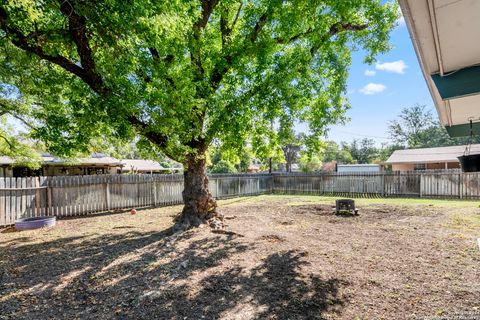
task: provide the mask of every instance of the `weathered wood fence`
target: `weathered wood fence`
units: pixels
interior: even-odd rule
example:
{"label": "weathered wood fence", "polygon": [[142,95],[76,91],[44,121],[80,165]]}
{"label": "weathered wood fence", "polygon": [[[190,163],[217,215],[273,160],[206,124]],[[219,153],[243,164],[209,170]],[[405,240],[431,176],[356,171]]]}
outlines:
{"label": "weathered wood fence", "polygon": [[[12,178],[0,178],[0,226],[12,225],[18,218],[48,215],[62,216],[73,216],[122,209],[170,205],[182,203],[183,175],[98,175],[94,176],[67,176]],[[216,175],[210,177],[210,183],[209,187],[214,197],[221,198],[268,193],[272,190],[272,176],[266,175]]]}
{"label": "weathered wood fence", "polygon": [[[73,216],[122,209],[178,204],[182,203],[183,175],[101,175],[99,176],[72,176],[9,178],[0,178],[0,226],[12,225],[17,218],[47,215],[64,216]],[[444,172],[410,172],[406,173],[314,174],[258,174],[210,175],[210,189],[214,197],[221,198],[270,193],[315,194],[325,194],[349,196],[420,197],[471,199],[480,199],[480,173]]]}

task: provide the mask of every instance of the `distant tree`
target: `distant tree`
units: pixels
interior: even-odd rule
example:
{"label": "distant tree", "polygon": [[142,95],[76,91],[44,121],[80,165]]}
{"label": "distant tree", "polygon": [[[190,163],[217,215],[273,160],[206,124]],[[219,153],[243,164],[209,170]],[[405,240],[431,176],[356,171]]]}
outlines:
{"label": "distant tree", "polygon": [[[14,160],[15,165],[24,166],[34,169],[39,168],[41,159],[38,151],[42,151],[43,147],[42,145],[29,140],[29,136],[15,131],[10,121],[20,121],[17,117],[24,107],[23,105],[14,102],[10,100],[0,98],[0,156],[8,156]],[[0,86],[0,94],[2,93],[2,89]],[[27,122],[25,125],[29,125]]]}
{"label": "distant tree", "polygon": [[375,162],[383,162],[387,160],[395,150],[399,150],[404,149],[404,146],[398,145],[393,145],[383,144],[381,148],[378,149],[378,156]]}
{"label": "distant tree", "polygon": [[350,164],[354,162],[354,160],[351,154],[346,142],[341,142],[342,148],[336,142],[332,141],[326,141],[321,149],[322,159],[323,162],[326,163],[334,161],[343,164]]}
{"label": "distant tree", "polygon": [[251,151],[249,147],[245,146],[240,152],[238,156],[239,160],[236,165],[237,167],[238,172],[248,172],[248,170],[253,160],[253,156]]}
{"label": "distant tree", "polygon": [[398,120],[391,121],[389,128],[390,136],[395,144],[403,145],[409,148],[413,148],[421,146],[424,142],[424,132],[429,129],[435,126],[435,122],[431,111],[427,110],[425,105],[414,104],[416,105],[408,108],[404,108],[398,116]]}
{"label": "distant tree", "polygon": [[220,161],[211,167],[210,172],[213,173],[235,173],[236,171],[235,166],[229,162],[225,160],[220,160]]}
{"label": "distant tree", "polygon": [[378,156],[378,150],[375,146],[375,141],[371,139],[366,138],[359,140],[355,139],[350,143],[342,143],[342,149],[347,150],[350,154],[354,162],[362,164],[368,163],[372,163]]}
{"label": "distant tree", "polygon": [[473,137],[473,140],[468,137],[461,137],[453,138],[449,136],[446,130],[427,108],[423,105],[415,104],[414,106],[405,108],[404,107],[396,120],[391,121],[389,127],[389,131],[393,144],[397,146],[403,146],[407,148],[424,148],[466,144],[470,142],[475,143],[480,143],[480,137]]}
{"label": "distant tree", "polygon": [[321,153],[323,155],[322,160],[324,162],[339,161],[339,157],[340,151],[339,145],[336,142],[332,141],[326,141],[323,146]]}
{"label": "distant tree", "polygon": [[317,155],[310,155],[306,153],[305,153],[300,157],[299,164],[300,170],[307,173],[312,172],[317,172],[322,170],[322,164],[323,164],[319,156]]}
{"label": "distant tree", "polygon": [[376,55],[389,49],[389,34],[399,16],[397,2],[373,0],[354,1],[312,0],[282,1],[275,0],[239,1],[200,0],[194,1],[107,1],[77,0],[53,1],[0,1],[0,82],[15,86],[22,95],[30,100],[38,122],[43,123],[35,130],[38,137],[49,142],[48,148],[60,155],[69,153],[73,149],[86,151],[92,137],[115,136],[129,138],[139,135],[155,149],[184,165],[184,207],[175,227],[182,229],[218,219],[216,203],[208,188],[206,153],[210,144],[217,139],[228,145],[239,145],[251,137],[253,146],[259,147],[261,142],[275,145],[277,137],[270,125],[281,119],[293,123],[297,120],[308,123],[310,135],[318,138],[323,134],[326,126],[341,120],[348,105],[345,96],[352,51],[361,49],[366,55],[365,61],[371,63]]}
{"label": "distant tree", "polygon": [[250,165],[251,165],[253,157],[252,152],[250,147],[245,144],[238,149],[229,147],[225,148],[218,144],[209,148],[210,158],[211,163],[210,165],[210,169],[220,162],[220,161],[224,161],[236,167],[236,171],[241,172],[247,172]]}

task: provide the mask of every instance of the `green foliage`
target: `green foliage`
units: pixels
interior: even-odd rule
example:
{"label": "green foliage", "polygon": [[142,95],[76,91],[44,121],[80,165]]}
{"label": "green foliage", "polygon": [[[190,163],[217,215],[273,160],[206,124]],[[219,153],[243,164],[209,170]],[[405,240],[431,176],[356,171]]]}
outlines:
{"label": "green foliage", "polygon": [[313,172],[317,172],[322,170],[322,164],[323,164],[319,156],[317,155],[308,155],[307,153],[303,153],[299,160],[299,166],[301,171],[304,172],[308,173]]}
{"label": "green foliage", "polygon": [[342,149],[336,142],[332,141],[327,141],[323,143],[323,147],[321,152],[322,156],[322,161],[326,163],[328,162],[335,161],[339,163],[346,164],[350,164],[355,162],[350,152],[347,147],[349,145],[346,143],[342,143]]}
{"label": "green foliage", "polygon": [[61,156],[77,151],[88,152],[91,145],[97,140],[122,139],[129,142],[137,135],[141,137],[140,149],[153,154],[161,152],[170,158],[185,163],[190,158],[202,158],[212,141],[220,141],[225,149],[238,150],[249,138],[254,153],[261,159],[280,156],[280,137],[275,131],[273,123],[293,124],[297,120],[308,124],[310,142],[315,143],[324,133],[326,125],[343,120],[349,105],[345,97],[348,72],[352,51],[362,49],[366,54],[365,61],[374,62],[374,56],[389,49],[388,37],[400,13],[395,2],[382,3],[378,0],[347,1],[327,0],[309,0],[289,1],[267,0],[245,2],[204,0],[200,1],[108,1],[78,0],[60,1],[8,0],[0,4],[0,82],[14,87],[20,94],[1,96],[12,101],[28,101],[25,117],[35,120],[36,126],[32,130],[33,137],[43,140],[50,151]]}
{"label": "green foliage", "polygon": [[235,173],[236,171],[235,166],[229,162],[225,160],[221,160],[210,168],[210,173]]}
{"label": "green foliage", "polygon": [[166,161],[162,161],[161,163],[160,161],[160,166],[164,168],[170,168],[172,167],[171,163],[170,163]]}
{"label": "green foliage", "polygon": [[394,144],[402,146],[406,148],[424,148],[457,145],[468,144],[469,142],[476,143],[480,143],[480,137],[473,137],[471,140],[470,137],[451,138],[448,134],[446,130],[439,122],[435,120],[431,112],[423,105],[416,104],[411,107],[403,108],[397,119],[392,121],[389,127],[390,135]]}
{"label": "green foliage", "polygon": [[[29,141],[28,135],[16,132],[12,123],[19,120],[16,118],[20,112],[25,111],[23,105],[11,102],[11,101],[0,97],[0,156],[6,156],[12,158],[14,161],[14,165],[25,166],[34,169],[39,169],[41,157],[35,149],[39,149],[41,145],[36,144],[36,147],[32,141]],[[0,86],[0,95],[7,93],[8,89],[4,86]]]}
{"label": "green foliage", "polygon": [[239,150],[231,149],[226,147],[225,145],[221,147],[217,145],[218,146],[211,146],[209,152],[210,150],[210,156],[211,166],[215,166],[222,160],[231,164],[236,167],[238,172],[247,172],[249,167],[251,164],[253,159],[253,155],[250,148],[246,144]]}
{"label": "green foliage", "polygon": [[355,163],[363,164],[372,163],[378,156],[378,150],[375,146],[374,140],[366,138],[359,140],[355,139],[350,143],[342,143],[342,149],[346,150],[350,154],[352,158]]}

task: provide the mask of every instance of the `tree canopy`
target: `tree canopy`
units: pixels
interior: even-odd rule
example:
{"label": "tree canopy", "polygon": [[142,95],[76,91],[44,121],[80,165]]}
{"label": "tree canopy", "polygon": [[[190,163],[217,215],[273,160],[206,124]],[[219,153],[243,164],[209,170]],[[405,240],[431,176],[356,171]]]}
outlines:
{"label": "tree canopy", "polygon": [[424,105],[416,104],[410,107],[403,108],[397,119],[391,121],[389,128],[390,135],[394,144],[403,146],[407,148],[422,148],[458,145],[480,142],[480,137],[461,137],[453,138],[449,136],[446,130],[440,123]]}
{"label": "tree canopy", "polygon": [[174,160],[183,161],[186,155],[216,138],[233,145],[240,145],[250,135],[256,146],[276,137],[269,122],[280,119],[291,121],[295,119],[308,122],[313,135],[323,134],[324,125],[339,119],[348,105],[343,96],[351,49],[362,48],[367,52],[366,61],[372,61],[374,55],[388,49],[388,33],[398,15],[395,5],[388,3],[381,6],[380,1],[219,1],[215,0],[154,2],[148,1],[41,1],[8,1],[0,6],[0,24],[2,31],[0,61],[1,68],[0,81],[17,87],[22,97],[35,101],[31,105],[42,126],[34,133],[49,143],[49,147],[61,154],[87,145],[93,137],[113,135],[126,136],[138,133]]}
{"label": "tree canopy", "polygon": [[[216,140],[232,148],[241,148],[248,138],[255,152],[266,153],[279,143],[273,124],[301,121],[308,125],[310,139],[317,139],[323,135],[326,125],[340,120],[349,105],[345,97],[346,85],[352,50],[364,49],[366,62],[373,62],[376,55],[389,49],[389,33],[400,14],[395,1],[382,4],[380,0],[339,1],[335,0],[267,0],[249,1],[229,0],[169,1],[17,0],[0,3],[0,82],[15,87],[20,95],[2,97],[20,101],[31,106],[27,115],[35,121],[34,137],[44,140],[48,149],[59,155],[67,154],[72,150],[86,150],[92,139],[131,138],[136,134],[146,141],[148,146],[185,165],[185,188],[184,201],[193,208],[200,196],[210,198],[205,175],[205,154],[209,145]],[[214,209],[213,201],[202,201],[202,208],[194,208],[196,213]]]}

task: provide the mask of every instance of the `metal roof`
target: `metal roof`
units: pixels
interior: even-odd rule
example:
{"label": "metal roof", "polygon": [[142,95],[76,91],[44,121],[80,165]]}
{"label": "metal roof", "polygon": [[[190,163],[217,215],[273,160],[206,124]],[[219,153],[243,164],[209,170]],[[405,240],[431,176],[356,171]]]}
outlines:
{"label": "metal roof", "polygon": [[381,165],[377,164],[337,164],[337,166],[348,167],[377,167]]}
{"label": "metal roof", "polygon": [[[388,159],[384,164],[416,163],[433,163],[454,162],[458,162],[457,156],[458,157],[463,155],[466,149],[465,144],[460,146],[455,146],[431,148],[414,149],[396,150]],[[474,144],[470,146],[470,153],[480,153],[480,144]]]}
{"label": "metal roof", "polygon": [[0,165],[9,165],[14,163],[14,160],[12,158],[4,156],[0,156]]}
{"label": "metal roof", "polygon": [[[88,158],[70,159],[65,159],[59,158],[47,153],[41,153],[42,163],[45,165],[95,165],[118,166],[122,166],[121,161],[115,158],[111,157],[107,157],[103,155],[96,154],[92,157]],[[0,159],[0,165],[10,165],[15,163],[15,160],[9,157],[1,156]]]}
{"label": "metal roof", "polygon": [[166,168],[161,166],[158,162],[151,160],[128,159],[123,159],[125,160],[121,160],[121,162],[123,166],[122,171],[142,171],[146,172],[155,171],[164,171],[177,170],[181,170],[181,168]]}

